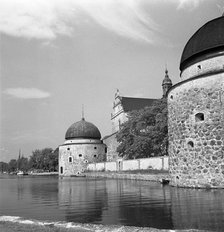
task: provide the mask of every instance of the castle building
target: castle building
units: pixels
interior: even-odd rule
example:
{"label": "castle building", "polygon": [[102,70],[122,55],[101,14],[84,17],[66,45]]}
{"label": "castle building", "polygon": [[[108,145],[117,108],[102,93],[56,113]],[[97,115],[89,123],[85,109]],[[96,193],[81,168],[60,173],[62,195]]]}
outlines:
{"label": "castle building", "polygon": [[213,188],[224,188],[224,28],[224,18],[223,16],[210,21],[201,27],[188,41],[183,51],[180,63],[181,81],[170,89],[168,93],[168,120],[169,142],[169,165],[172,185],[184,187]]}
{"label": "castle building", "polygon": [[101,139],[101,135],[100,132],[96,126],[82,118],[81,120],[72,124],[68,129],[65,135],[65,141],[63,145],[59,146],[59,176],[69,176],[78,175],[85,171],[88,163],[92,163],[106,161],[107,148]]}
{"label": "castle building", "polygon": [[[108,149],[107,157],[107,161],[113,161],[118,159],[118,154],[116,150],[119,144],[116,139],[116,133],[120,130],[120,126],[125,122],[128,120],[128,113],[129,113],[134,110],[139,110],[152,105],[157,101],[160,99],[143,98],[139,98],[127,97],[121,96],[118,89],[117,90],[115,94],[115,98],[113,104],[113,109],[111,114],[112,134],[108,135],[103,138],[104,143],[107,145]],[[165,76],[162,82],[162,86],[163,94],[162,98],[166,98],[166,95],[168,91],[172,86],[172,82],[168,75],[168,71],[166,68],[165,72]]]}

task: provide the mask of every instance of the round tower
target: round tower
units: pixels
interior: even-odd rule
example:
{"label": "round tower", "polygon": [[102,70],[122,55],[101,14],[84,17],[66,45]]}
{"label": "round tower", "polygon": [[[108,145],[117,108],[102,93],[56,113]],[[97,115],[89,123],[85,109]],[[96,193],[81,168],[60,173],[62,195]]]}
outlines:
{"label": "round tower", "polygon": [[81,120],[72,124],[68,129],[65,135],[65,141],[63,145],[59,146],[59,176],[69,176],[76,175],[80,174],[86,170],[88,163],[102,162],[106,160],[106,156],[107,148],[101,139],[101,135],[100,132],[96,126],[82,118]]}
{"label": "round tower", "polygon": [[208,188],[224,188],[224,29],[224,17],[219,17],[207,23],[198,30],[190,39],[187,43],[183,51],[180,64],[181,78],[181,82],[173,86],[168,93],[168,118],[169,140],[169,164],[171,180],[171,185],[185,187]]}

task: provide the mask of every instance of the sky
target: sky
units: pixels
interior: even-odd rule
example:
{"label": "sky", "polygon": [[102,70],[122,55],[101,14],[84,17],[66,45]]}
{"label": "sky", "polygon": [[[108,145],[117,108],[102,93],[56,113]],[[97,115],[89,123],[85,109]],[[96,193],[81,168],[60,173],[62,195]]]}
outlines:
{"label": "sky", "polygon": [[82,118],[82,105],[84,105],[85,119],[98,127],[101,132],[102,137],[111,133],[111,124],[110,120],[115,91],[119,89],[121,95],[130,97],[161,98],[162,94],[161,84],[165,74],[166,65],[174,85],[180,81],[179,62],[184,46],[192,35],[206,22],[222,15],[224,8],[224,0],[62,0],[0,0],[0,113],[0,161],[8,162],[11,158],[17,158],[20,148],[24,157],[29,157],[35,149],[42,149],[48,147],[55,149],[64,142],[65,134],[70,125]]}

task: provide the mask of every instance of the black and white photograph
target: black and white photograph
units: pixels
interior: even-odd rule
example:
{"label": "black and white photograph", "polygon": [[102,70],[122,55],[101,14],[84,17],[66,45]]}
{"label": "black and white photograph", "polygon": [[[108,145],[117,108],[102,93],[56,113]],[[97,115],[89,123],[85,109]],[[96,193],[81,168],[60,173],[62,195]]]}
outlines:
{"label": "black and white photograph", "polygon": [[224,231],[224,0],[0,0],[0,201],[0,232],[193,232]]}

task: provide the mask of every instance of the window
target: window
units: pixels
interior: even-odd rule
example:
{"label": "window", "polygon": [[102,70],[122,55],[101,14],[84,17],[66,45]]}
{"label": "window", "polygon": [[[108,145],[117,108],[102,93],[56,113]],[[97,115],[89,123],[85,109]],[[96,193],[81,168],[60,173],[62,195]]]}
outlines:
{"label": "window", "polygon": [[105,147],[105,153],[107,153],[107,147]]}
{"label": "window", "polygon": [[201,70],[201,65],[196,66],[198,67],[198,70]]}
{"label": "window", "polygon": [[195,121],[197,122],[204,121],[204,114],[202,113],[197,113],[195,116]]}
{"label": "window", "polygon": [[194,146],[194,144],[191,140],[190,142],[189,140],[188,145],[189,148],[193,148]]}
{"label": "window", "polygon": [[171,95],[170,98],[173,99],[173,95]]}
{"label": "window", "polygon": [[70,150],[69,146],[67,149],[68,150]]}
{"label": "window", "polygon": [[63,174],[63,167],[60,167],[60,173]]}
{"label": "window", "polygon": [[82,157],[82,154],[79,154],[79,157]]}
{"label": "window", "polygon": [[69,157],[69,163],[73,162],[72,161],[72,157]]}
{"label": "window", "polygon": [[96,156],[98,155],[94,154],[94,158],[98,157]]}
{"label": "window", "polygon": [[94,149],[97,149],[97,147],[94,147]]}

